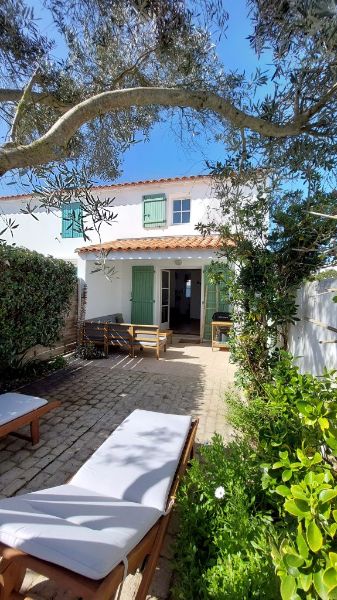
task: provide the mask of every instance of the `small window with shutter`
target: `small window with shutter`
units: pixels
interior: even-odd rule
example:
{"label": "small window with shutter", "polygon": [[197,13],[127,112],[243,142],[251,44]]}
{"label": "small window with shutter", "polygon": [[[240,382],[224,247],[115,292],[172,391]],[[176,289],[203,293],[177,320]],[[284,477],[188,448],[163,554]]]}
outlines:
{"label": "small window with shutter", "polygon": [[83,224],[82,219],[83,217],[81,204],[79,202],[75,202],[62,206],[62,238],[74,238],[83,237]]}
{"label": "small window with shutter", "polygon": [[159,228],[165,226],[166,222],[166,198],[165,194],[157,194],[153,195],[149,195],[143,196],[143,228]]}

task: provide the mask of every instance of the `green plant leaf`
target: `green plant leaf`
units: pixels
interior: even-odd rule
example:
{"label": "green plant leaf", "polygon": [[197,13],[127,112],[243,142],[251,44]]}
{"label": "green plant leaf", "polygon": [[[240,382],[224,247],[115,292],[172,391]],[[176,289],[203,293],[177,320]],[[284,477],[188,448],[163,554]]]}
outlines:
{"label": "green plant leaf", "polygon": [[295,502],[295,500],[286,500],[284,504],[284,507],[286,511],[295,516],[302,518],[304,518],[308,512],[308,505],[306,505],[306,510],[304,510],[296,503],[300,501]]}
{"label": "green plant leaf", "polygon": [[300,584],[303,590],[306,592],[309,590],[312,584],[312,574],[310,573],[306,574],[302,573],[300,573],[299,578]]}
{"label": "green plant leaf", "polygon": [[278,494],[284,497],[287,497],[291,495],[291,491],[290,490],[287,486],[283,485],[280,485],[276,487],[275,490]]}
{"label": "green plant leaf", "polygon": [[308,546],[303,535],[302,525],[300,524],[299,523],[298,530],[298,531],[296,539],[298,550],[301,556],[306,560],[307,560],[309,555],[309,551]]}
{"label": "green plant leaf", "polygon": [[307,402],[303,401],[299,401],[295,403],[300,413],[304,415],[304,416],[308,416],[312,414],[312,406]]}
{"label": "green plant leaf", "polygon": [[295,500],[287,500],[286,502],[285,500],[284,506],[285,510],[294,516],[301,517],[299,518],[303,518],[305,517],[305,513],[303,513],[303,511],[298,508],[294,501]]}
{"label": "green plant leaf", "polygon": [[329,559],[332,564],[332,565],[336,567],[337,565],[337,553],[333,552],[329,552]]}
{"label": "green plant leaf", "polygon": [[287,566],[296,568],[301,567],[304,563],[305,562],[303,558],[299,555],[290,553],[291,554],[286,554],[284,557],[284,562],[285,562]]}
{"label": "green plant leaf", "polygon": [[323,537],[321,532],[315,521],[311,521],[306,529],[307,537],[308,544],[311,550],[315,553],[319,551],[323,544]]}
{"label": "green plant leaf", "polygon": [[337,497],[337,490],[335,489],[325,489],[327,490],[322,490],[319,495],[319,500],[323,503],[331,501],[333,498]]}
{"label": "green plant leaf", "polygon": [[324,584],[326,585],[329,591],[337,586],[337,571],[334,567],[330,567],[324,572],[323,579]]}
{"label": "green plant leaf", "polygon": [[328,446],[333,450],[337,451],[337,439],[334,437],[330,435],[329,437],[325,437],[325,440]]}
{"label": "green plant leaf", "polygon": [[322,600],[329,600],[328,591],[328,590],[325,584],[324,585],[323,576],[324,570],[322,569],[319,571],[314,573],[313,576],[313,580],[315,589],[319,596]]}
{"label": "green plant leaf", "polygon": [[286,576],[282,578],[281,583],[281,588],[280,588],[282,600],[293,600],[293,597],[296,592],[297,587],[296,583],[296,579],[292,576],[290,575],[286,575]]}
{"label": "green plant leaf", "polygon": [[284,471],[283,470],[282,476],[282,480],[285,482],[291,479],[292,475],[293,475],[292,470],[288,469]]}
{"label": "green plant leaf", "polygon": [[318,420],[318,422],[323,432],[325,429],[329,429],[329,421],[328,419],[324,417],[320,417]]}

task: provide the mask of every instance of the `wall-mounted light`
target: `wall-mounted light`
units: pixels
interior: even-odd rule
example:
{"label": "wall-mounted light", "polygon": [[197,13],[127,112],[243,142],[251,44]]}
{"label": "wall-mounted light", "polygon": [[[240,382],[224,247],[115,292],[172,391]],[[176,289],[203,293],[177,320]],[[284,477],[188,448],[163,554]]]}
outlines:
{"label": "wall-mounted light", "polygon": [[182,264],[182,260],[181,259],[177,259],[174,261],[175,265],[180,266]]}

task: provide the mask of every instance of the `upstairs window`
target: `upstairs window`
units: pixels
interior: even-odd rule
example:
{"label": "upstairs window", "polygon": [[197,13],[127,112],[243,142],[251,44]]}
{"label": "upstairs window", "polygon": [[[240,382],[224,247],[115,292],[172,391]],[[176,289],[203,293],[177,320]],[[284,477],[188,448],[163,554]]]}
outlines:
{"label": "upstairs window", "polygon": [[75,202],[62,206],[62,238],[74,238],[83,237],[83,217],[81,204],[79,202]]}
{"label": "upstairs window", "polygon": [[143,228],[160,228],[166,226],[166,198],[165,194],[157,194],[155,195],[149,195],[143,196]]}
{"label": "upstairs window", "polygon": [[183,199],[179,200],[173,200],[173,224],[177,224],[188,223],[190,222],[190,199]]}

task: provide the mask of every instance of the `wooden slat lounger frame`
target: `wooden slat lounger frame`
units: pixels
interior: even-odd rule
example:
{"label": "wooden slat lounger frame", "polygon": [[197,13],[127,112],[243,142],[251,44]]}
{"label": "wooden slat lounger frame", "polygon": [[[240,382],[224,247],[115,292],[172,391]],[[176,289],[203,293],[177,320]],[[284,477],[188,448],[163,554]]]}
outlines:
{"label": "wooden slat lounger frame", "polygon": [[90,342],[102,346],[107,357],[110,346],[128,349],[130,356],[134,357],[137,350],[144,347],[156,351],[156,357],[159,361],[161,347],[166,353],[167,339],[166,335],[161,332],[159,325],[146,325],[126,323],[117,323],[88,320],[84,322],[82,330],[82,343],[86,344]]}
{"label": "wooden slat lounger frame", "polygon": [[[39,418],[51,410],[58,407],[61,403],[58,401],[51,401],[38,408],[31,411],[7,423],[0,425],[0,438],[9,434],[15,435],[17,437],[31,441],[33,445],[37,444],[40,438],[39,431]],[[25,435],[16,431],[27,424],[30,424],[30,436]]]}
{"label": "wooden slat lounger frame", "polygon": [[[0,543],[0,600],[20,599],[24,598],[19,592],[25,575],[26,569],[30,569],[58,583],[60,587],[73,592],[84,600],[108,600],[113,598],[124,576],[124,563],[120,563],[103,579],[97,581],[83,576],[61,567],[34,557],[23,552]],[[145,600],[156,566],[160,551],[170,519],[171,511],[167,511],[128,555],[128,574],[134,573],[146,560],[141,582],[135,600]],[[191,425],[189,432],[171,488],[167,504],[167,508],[173,505],[180,480],[186,469],[189,461],[193,456],[195,438],[198,424],[198,420],[194,420]]]}

